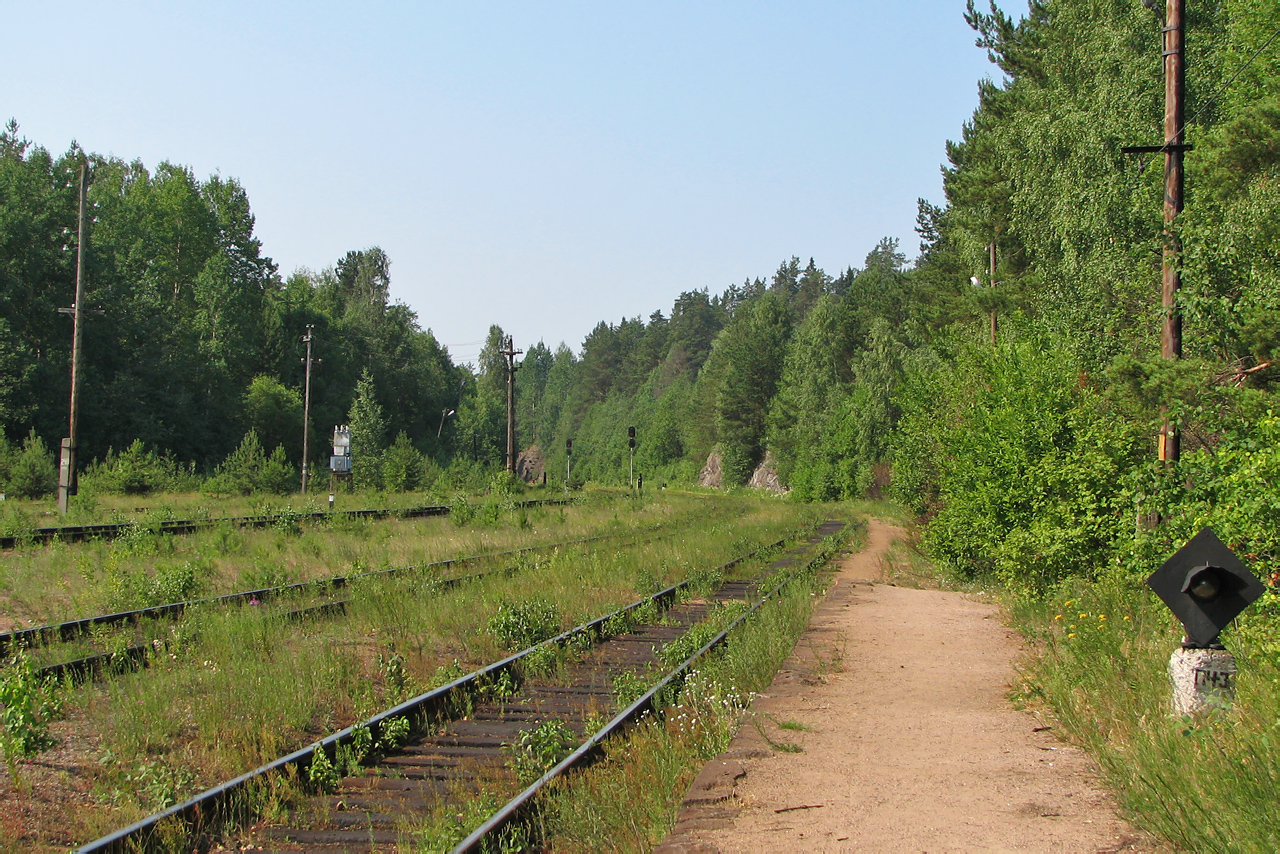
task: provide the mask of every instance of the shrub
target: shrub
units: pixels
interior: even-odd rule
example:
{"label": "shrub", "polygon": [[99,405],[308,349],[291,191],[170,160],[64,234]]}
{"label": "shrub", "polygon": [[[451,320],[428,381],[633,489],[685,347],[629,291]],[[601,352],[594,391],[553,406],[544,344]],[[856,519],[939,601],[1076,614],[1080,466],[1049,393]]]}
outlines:
{"label": "shrub", "polygon": [[385,451],[382,458],[382,482],[385,489],[395,492],[407,492],[419,487],[423,480],[424,463],[423,456],[414,448],[405,432],[401,431],[390,448]]}
{"label": "shrub", "polygon": [[32,756],[54,743],[48,732],[49,722],[61,713],[61,704],[53,683],[39,680],[24,653],[19,653],[9,660],[0,675],[0,749],[12,770],[18,759]]}
{"label": "shrub", "polygon": [[10,469],[6,490],[16,495],[31,498],[39,498],[53,493],[57,487],[57,468],[52,454],[35,432],[34,427],[24,442],[21,451],[14,455]]}
{"label": "shrub", "polygon": [[172,460],[161,456],[154,450],[148,450],[141,440],[136,440],[119,454],[109,451],[105,459],[87,466],[84,479],[91,481],[96,490],[111,494],[142,495],[174,489],[180,473],[186,473],[181,465]]}
{"label": "shrub", "polygon": [[282,446],[277,446],[269,457],[265,454],[255,430],[250,430],[245,436],[241,444],[216,470],[214,475],[205,485],[206,492],[247,495],[263,492],[286,494],[292,490],[295,472],[287,460]]}

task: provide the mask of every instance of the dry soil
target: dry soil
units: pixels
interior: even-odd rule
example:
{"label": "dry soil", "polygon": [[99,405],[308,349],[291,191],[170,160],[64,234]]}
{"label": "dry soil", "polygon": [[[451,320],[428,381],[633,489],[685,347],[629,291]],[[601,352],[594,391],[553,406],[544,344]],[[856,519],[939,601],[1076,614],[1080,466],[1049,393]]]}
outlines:
{"label": "dry soil", "polygon": [[1002,623],[998,607],[970,594],[895,586],[885,581],[885,555],[902,531],[872,519],[866,549],[845,561],[807,630],[768,690],[757,697],[747,722],[724,754],[707,765],[689,790],[674,831],[659,852],[863,851],[894,852],[1006,851],[1102,852],[1162,850],[1119,818],[1087,755],[1055,738],[1052,721],[1013,708],[1008,697],[1021,637]]}

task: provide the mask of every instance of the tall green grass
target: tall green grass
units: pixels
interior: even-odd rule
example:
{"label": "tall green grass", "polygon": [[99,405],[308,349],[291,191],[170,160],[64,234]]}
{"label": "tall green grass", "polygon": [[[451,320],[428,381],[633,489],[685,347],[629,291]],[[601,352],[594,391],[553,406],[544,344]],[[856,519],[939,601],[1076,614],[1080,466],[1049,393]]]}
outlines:
{"label": "tall green grass", "polygon": [[1172,616],[1138,580],[1117,575],[1091,584],[1078,583],[1047,599],[1015,599],[1013,611],[1017,624],[1035,643],[1035,651],[1024,667],[1019,700],[1047,703],[1072,739],[1096,756],[1128,815],[1137,824],[1189,851],[1272,852],[1280,850],[1280,656],[1274,646],[1274,592],[1234,630],[1223,634],[1224,644],[1235,653],[1239,670],[1235,704],[1221,712],[1193,719],[1172,717],[1167,664],[1183,633]]}

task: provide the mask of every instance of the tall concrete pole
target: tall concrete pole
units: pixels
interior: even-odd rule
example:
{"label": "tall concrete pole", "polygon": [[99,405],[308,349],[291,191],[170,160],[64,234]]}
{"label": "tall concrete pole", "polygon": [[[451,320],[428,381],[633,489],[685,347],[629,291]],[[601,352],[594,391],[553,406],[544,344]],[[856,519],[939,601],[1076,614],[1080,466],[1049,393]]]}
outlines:
{"label": "tall concrete pole", "polygon": [[[1165,226],[1162,271],[1162,296],[1163,318],[1161,341],[1161,354],[1164,359],[1179,360],[1182,354],[1182,317],[1177,305],[1177,294],[1181,284],[1178,266],[1180,246],[1175,231],[1175,222],[1184,205],[1184,173],[1183,164],[1185,145],[1183,122],[1185,93],[1184,0],[1168,0],[1163,31],[1163,54],[1165,78],[1165,185],[1164,214]],[[1162,425],[1158,458],[1166,463],[1179,460],[1179,437],[1176,426],[1166,417]]]}
{"label": "tall concrete pole", "polygon": [[76,456],[78,429],[78,394],[81,377],[82,322],[84,293],[83,275],[86,225],[87,177],[87,163],[81,162],[79,180],[79,198],[75,292],[75,300],[72,307],[73,331],[69,425],[68,437],[62,442],[59,473],[58,508],[60,514],[64,515],[68,512],[69,496],[77,493]]}

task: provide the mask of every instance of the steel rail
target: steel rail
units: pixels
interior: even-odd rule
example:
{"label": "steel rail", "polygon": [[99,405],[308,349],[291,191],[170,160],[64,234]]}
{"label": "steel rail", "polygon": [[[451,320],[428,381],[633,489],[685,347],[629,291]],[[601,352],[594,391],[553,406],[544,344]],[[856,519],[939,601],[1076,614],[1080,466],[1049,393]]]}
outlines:
{"label": "steel rail", "polygon": [[[829,554],[821,552],[799,569],[794,569],[703,646],[671,671],[562,760],[500,809],[452,849],[452,854],[461,854],[476,850],[484,840],[521,818],[531,808],[535,798],[545,786],[570,770],[588,765],[599,757],[604,741],[621,730],[637,722],[648,713],[660,714],[653,701],[659,694],[683,679],[694,662],[725,642],[733,631],[800,575],[829,559]],[[837,534],[845,525],[840,524],[825,536]]]}
{"label": "steel rail", "polygon": [[[371,743],[376,744],[381,740],[384,726],[397,719],[408,719],[411,731],[420,730],[429,720],[448,716],[464,699],[513,669],[527,657],[552,646],[561,646],[586,633],[600,634],[600,630],[608,621],[630,613],[652,602],[659,604],[671,601],[693,583],[690,578],[663,590],[527,648],[404,702],[320,740],[105,836],[78,849],[81,854],[128,852],[147,850],[159,825],[176,820],[185,823],[197,834],[247,811],[235,800],[245,787],[272,774],[296,773],[300,776],[306,773],[318,753],[323,752],[328,760],[335,760],[338,748],[354,741],[358,730],[367,730]],[[724,563],[716,570],[725,571],[769,549],[780,546],[791,537],[784,537]]]}

